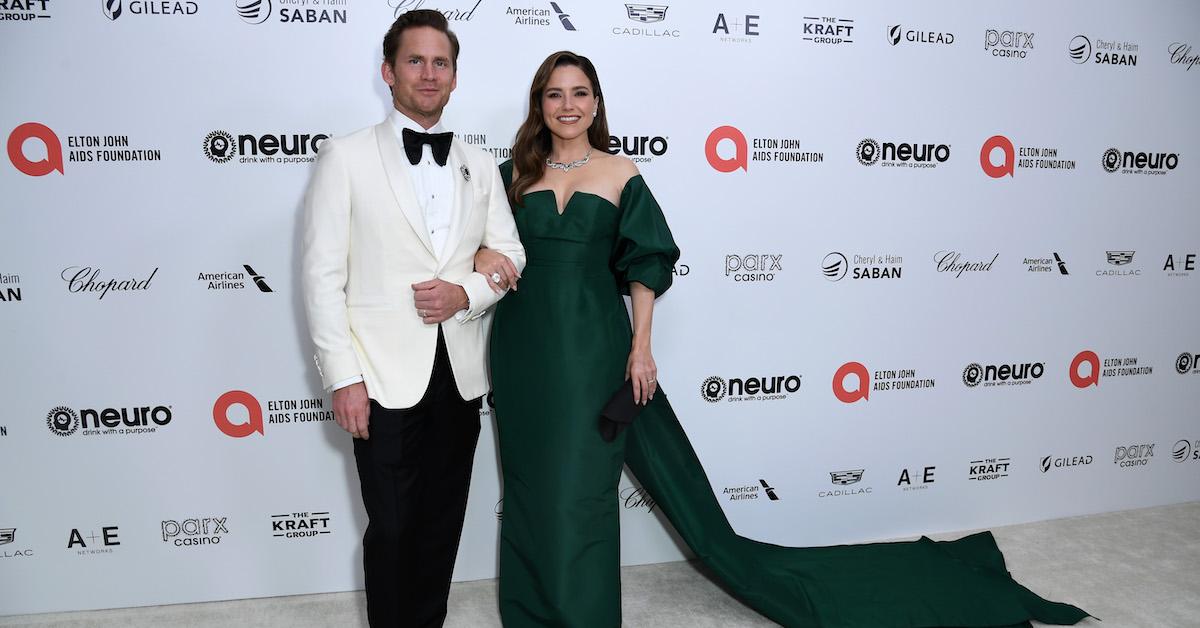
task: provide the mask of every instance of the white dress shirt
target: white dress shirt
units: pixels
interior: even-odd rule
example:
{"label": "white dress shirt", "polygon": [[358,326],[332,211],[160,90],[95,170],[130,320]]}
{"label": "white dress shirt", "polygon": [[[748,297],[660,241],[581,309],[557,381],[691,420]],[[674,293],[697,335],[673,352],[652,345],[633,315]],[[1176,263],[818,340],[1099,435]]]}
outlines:
{"label": "white dress shirt", "polygon": [[[433,157],[431,145],[424,144],[420,161],[409,169],[410,178],[416,196],[420,204],[435,254],[440,261],[444,253],[453,217],[454,197],[454,181],[452,169],[448,165],[439,167]],[[426,129],[393,107],[389,120],[401,147],[404,143],[402,130],[406,128],[423,133],[441,133],[447,131],[440,120],[432,127]],[[361,375],[336,382],[328,390],[333,391],[364,380]],[[461,310],[455,314],[455,320],[462,323],[468,310]]]}
{"label": "white dress shirt", "polygon": [[[454,195],[454,182],[452,170],[449,166],[438,166],[432,155],[432,147],[426,143],[422,148],[421,160],[409,170],[413,188],[421,207],[435,255],[441,260],[451,225]],[[441,133],[447,131],[440,121],[427,130],[394,108],[389,117],[399,143],[403,146],[402,130],[406,128],[422,133]]]}

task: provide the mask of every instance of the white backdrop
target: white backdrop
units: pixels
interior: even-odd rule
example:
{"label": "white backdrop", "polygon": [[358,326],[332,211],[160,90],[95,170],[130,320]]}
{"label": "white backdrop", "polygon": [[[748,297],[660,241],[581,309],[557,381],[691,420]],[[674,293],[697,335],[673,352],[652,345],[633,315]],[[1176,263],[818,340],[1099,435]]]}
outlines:
{"label": "white backdrop", "polygon": [[[859,542],[1200,499],[1200,354],[1196,123],[1200,7],[1188,2],[1020,3],[984,13],[958,3],[690,2],[654,7],[616,2],[442,0],[423,5],[449,12],[463,44],[458,86],[445,116],[448,127],[503,158],[521,119],[531,73],[548,53],[565,47],[590,56],[599,68],[617,144],[628,147],[663,206],[682,251],[676,285],[658,304],[654,342],[662,381],[736,530],[749,537],[793,546]],[[298,214],[318,134],[341,135],[383,119],[390,104],[378,71],[380,38],[398,12],[423,3],[410,0],[178,1],[0,2],[0,77],[5,88],[0,120],[8,151],[0,163],[0,335],[6,408],[0,420],[0,615],[361,589],[361,509],[349,438],[334,426],[311,361],[297,279]],[[491,417],[484,421],[456,579],[494,578],[500,492]],[[624,564],[679,559],[683,552],[628,478],[621,485]],[[995,379],[1004,364],[1030,374],[1022,380]],[[236,151],[213,144],[227,133]]]}

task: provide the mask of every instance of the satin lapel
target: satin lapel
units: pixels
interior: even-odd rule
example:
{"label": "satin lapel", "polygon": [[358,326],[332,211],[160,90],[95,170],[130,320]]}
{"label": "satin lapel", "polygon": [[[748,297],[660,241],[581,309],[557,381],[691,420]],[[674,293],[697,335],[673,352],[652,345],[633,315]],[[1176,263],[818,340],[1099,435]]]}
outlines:
{"label": "satin lapel", "polygon": [[465,152],[459,140],[456,137],[452,144],[447,166],[453,169],[452,175],[455,193],[451,224],[447,239],[439,265],[439,271],[451,257],[453,252],[459,245],[464,233],[465,227],[470,221],[472,214],[476,210],[474,199],[473,187],[468,180],[468,176],[473,177],[482,173],[470,172]]}
{"label": "satin lapel", "polygon": [[375,127],[376,137],[384,169],[394,196],[400,209],[408,220],[409,224],[430,254],[434,254],[431,241],[420,205],[412,186],[409,171],[409,164],[390,122],[386,120]]}

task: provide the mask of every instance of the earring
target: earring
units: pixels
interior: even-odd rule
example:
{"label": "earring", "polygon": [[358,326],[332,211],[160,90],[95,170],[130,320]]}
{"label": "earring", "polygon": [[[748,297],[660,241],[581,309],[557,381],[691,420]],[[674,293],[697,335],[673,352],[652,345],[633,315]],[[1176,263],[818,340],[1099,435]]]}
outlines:
{"label": "earring", "polygon": [[593,113],[593,117],[595,118],[597,116],[598,112],[598,110],[594,110]]}

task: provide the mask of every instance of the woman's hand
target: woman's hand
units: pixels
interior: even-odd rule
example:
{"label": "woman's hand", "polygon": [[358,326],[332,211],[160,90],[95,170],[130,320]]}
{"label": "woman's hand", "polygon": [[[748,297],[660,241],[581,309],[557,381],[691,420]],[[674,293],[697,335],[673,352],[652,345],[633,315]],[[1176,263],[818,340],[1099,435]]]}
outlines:
{"label": "woman's hand", "polygon": [[520,275],[512,261],[505,255],[497,251],[486,248],[480,248],[477,252],[474,259],[474,267],[475,271],[485,276],[490,287],[498,294],[503,294],[506,289],[511,288],[516,291],[516,283]]}
{"label": "woman's hand", "polygon": [[633,395],[635,403],[645,405],[652,399],[657,388],[657,371],[655,362],[648,347],[634,346],[629,355],[626,372],[626,380],[633,379]]}

